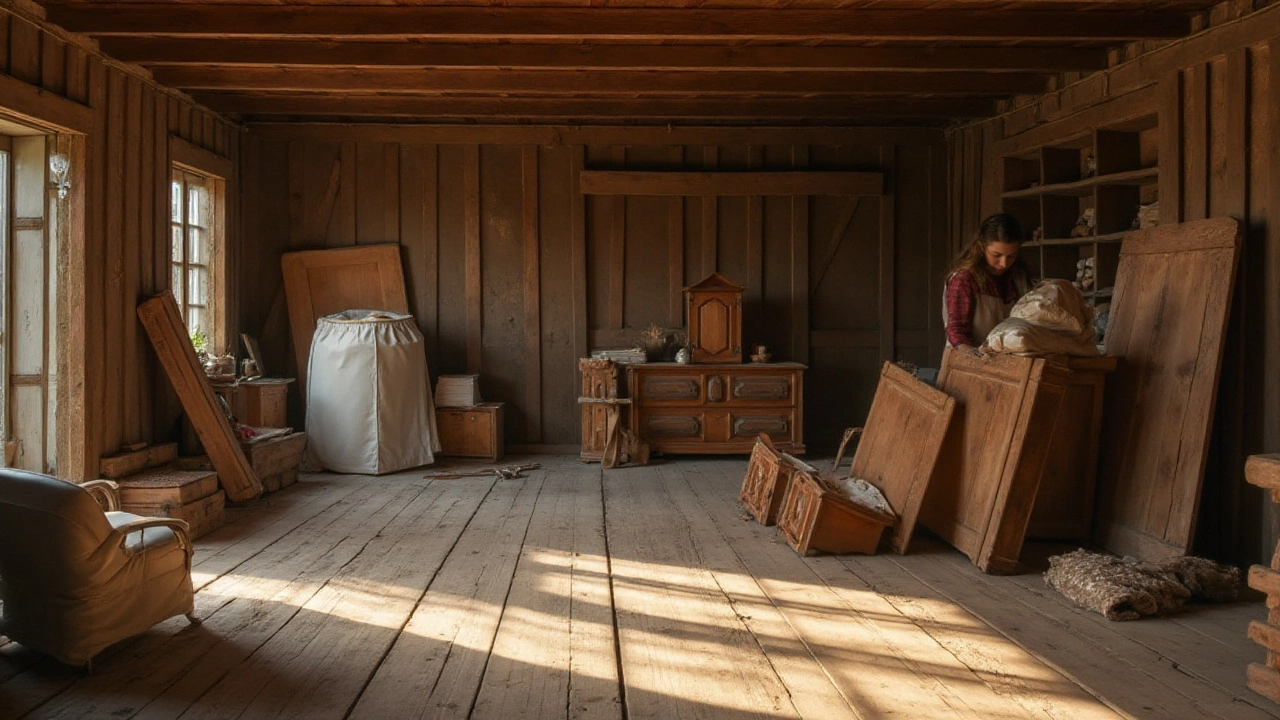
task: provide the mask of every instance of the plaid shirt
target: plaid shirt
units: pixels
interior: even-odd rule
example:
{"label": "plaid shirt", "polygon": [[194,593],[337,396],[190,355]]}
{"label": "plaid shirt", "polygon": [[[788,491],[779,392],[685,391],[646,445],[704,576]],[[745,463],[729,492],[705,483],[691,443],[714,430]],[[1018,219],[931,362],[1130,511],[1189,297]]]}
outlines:
{"label": "plaid shirt", "polygon": [[946,329],[947,341],[950,346],[969,345],[976,346],[981,345],[985,338],[976,340],[972,337],[974,316],[978,295],[998,297],[1005,305],[1015,302],[1020,295],[1016,276],[1018,272],[1016,267],[1000,276],[984,275],[982,283],[975,273],[965,270],[955,271],[946,282],[945,295],[948,323]]}

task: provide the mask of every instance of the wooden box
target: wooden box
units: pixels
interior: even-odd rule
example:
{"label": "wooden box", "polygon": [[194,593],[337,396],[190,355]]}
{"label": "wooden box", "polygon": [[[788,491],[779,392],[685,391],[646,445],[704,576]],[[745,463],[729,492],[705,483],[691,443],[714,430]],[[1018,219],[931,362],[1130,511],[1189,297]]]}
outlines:
{"label": "wooden box", "polygon": [[195,539],[222,526],[225,518],[225,493],[220,489],[211,494],[182,504],[134,505],[122,505],[123,509],[129,512],[144,516],[158,516],[182,519],[188,523],[190,538]]}
{"label": "wooden box", "polygon": [[886,528],[894,525],[895,517],[853,502],[818,477],[806,471],[797,471],[792,479],[790,489],[779,513],[778,525],[791,546],[803,556],[815,551],[837,554],[853,553],[870,554],[875,553]]}
{"label": "wooden box", "polygon": [[287,407],[288,385],[294,382],[294,378],[261,378],[256,380],[241,381],[238,386],[233,412],[241,423],[254,427],[287,427]]}
{"label": "wooden box", "polygon": [[196,501],[218,492],[218,474],[210,470],[186,470],[170,468],[159,468],[122,478],[117,480],[121,505],[130,512],[138,512],[132,507],[179,506]]}
{"label": "wooden box", "polygon": [[441,455],[446,456],[486,458],[491,461],[496,461],[504,456],[503,437],[503,410],[505,402],[492,402],[465,408],[436,407],[437,425],[441,446]]}
{"label": "wooden box", "polygon": [[692,363],[742,363],[742,296],[744,288],[734,283],[718,273],[713,273],[702,281],[684,289],[688,324],[688,338]]}
{"label": "wooden box", "polygon": [[296,482],[306,445],[306,433],[299,432],[258,442],[246,446],[245,451],[247,458],[263,484],[265,491],[272,492],[279,490]]}
{"label": "wooden box", "polygon": [[813,468],[795,458],[776,449],[767,434],[761,434],[753,450],[740,492],[740,499],[758,522],[766,526],[775,524],[779,509],[787,493],[794,474],[799,470],[817,472]]}

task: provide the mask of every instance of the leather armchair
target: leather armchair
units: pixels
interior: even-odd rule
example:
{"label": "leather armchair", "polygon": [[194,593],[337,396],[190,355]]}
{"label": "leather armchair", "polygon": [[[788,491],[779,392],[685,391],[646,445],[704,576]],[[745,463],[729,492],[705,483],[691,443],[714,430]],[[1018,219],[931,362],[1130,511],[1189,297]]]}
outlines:
{"label": "leather armchair", "polygon": [[94,656],[112,644],[142,632],[161,621],[182,613],[195,623],[191,571],[192,550],[185,521],[169,518],[143,517],[120,511],[115,482],[97,480],[78,485],[42,474],[11,469],[0,470],[0,632],[20,644],[43,652],[69,664],[88,666]]}

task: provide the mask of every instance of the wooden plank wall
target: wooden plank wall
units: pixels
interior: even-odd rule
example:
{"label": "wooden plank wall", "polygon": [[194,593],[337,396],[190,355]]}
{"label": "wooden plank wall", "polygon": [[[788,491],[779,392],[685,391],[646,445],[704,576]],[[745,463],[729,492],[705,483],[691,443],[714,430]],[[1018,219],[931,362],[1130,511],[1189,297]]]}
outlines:
{"label": "wooden plank wall", "polygon": [[1241,564],[1268,563],[1280,536],[1280,514],[1260,489],[1246,484],[1242,469],[1247,455],[1280,451],[1280,337],[1280,309],[1274,299],[1280,294],[1280,6],[1274,5],[1240,18],[1228,18],[1197,36],[1156,49],[987,122],[960,129],[949,136],[952,186],[951,237],[956,244],[975,227],[976,219],[999,208],[999,159],[990,149],[991,140],[1046,130],[1042,123],[1099,122],[1133,113],[1135,103],[1159,114],[1160,121],[1160,184],[1162,221],[1171,222],[1225,215],[1236,217],[1246,228],[1219,388],[1213,432],[1193,552]]}
{"label": "wooden plank wall", "polygon": [[[124,443],[174,439],[178,407],[136,317],[135,304],[168,286],[169,136],[176,136],[237,163],[239,136],[233,125],[156,86],[57,29],[44,27],[41,21],[0,8],[0,54],[0,80],[34,100],[12,108],[0,94],[0,112],[38,128],[71,128],[56,138],[58,151],[69,155],[73,163],[68,229],[62,241],[67,245],[66,274],[62,279],[64,316],[60,318],[65,367],[60,367],[60,411],[59,476],[78,479],[97,477],[97,457],[114,452]],[[238,190],[228,182],[228,229],[230,247],[238,247]],[[235,338],[236,292],[233,286],[228,300]]]}
{"label": "wooden plank wall", "polygon": [[[946,253],[945,144],[936,130],[764,130],[505,128],[434,128],[395,126],[251,125],[243,145],[246,231],[243,250],[241,326],[259,337],[270,367],[292,368],[278,258],[285,250],[393,242],[401,244],[411,307],[427,340],[431,373],[479,372],[484,398],[505,401],[507,444],[578,449],[579,429],[577,359],[597,347],[633,346],[646,326],[684,327],[681,289],[716,270],[745,286],[744,342],[768,344],[776,360],[809,362],[806,439],[813,446],[834,445],[843,427],[865,419],[883,357],[937,365],[941,349],[940,309],[941,264]],[[886,174],[886,194],[881,197],[686,197],[581,195],[576,174],[582,170],[873,170]]]}

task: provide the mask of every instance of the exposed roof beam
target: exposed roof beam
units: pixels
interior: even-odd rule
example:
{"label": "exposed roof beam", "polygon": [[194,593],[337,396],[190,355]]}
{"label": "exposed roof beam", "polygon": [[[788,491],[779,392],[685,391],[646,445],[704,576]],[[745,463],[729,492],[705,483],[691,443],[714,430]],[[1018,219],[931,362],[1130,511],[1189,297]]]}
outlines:
{"label": "exposed roof beam", "polygon": [[233,67],[162,67],[153,70],[154,79],[165,85],[186,90],[202,89],[293,90],[309,91],[446,93],[450,92],[530,94],[545,93],[578,94],[689,93],[703,94],[806,93],[921,93],[999,95],[1045,92],[1048,78],[1035,74],[955,72],[918,73],[868,72],[648,71],[475,70],[471,71],[391,68],[367,69]]}
{"label": "exposed roof beam", "polygon": [[1190,18],[1184,13],[1136,11],[1024,10],[1009,12],[950,9],[893,10],[883,9],[733,9],[647,8],[375,6],[325,5],[264,6],[172,3],[48,3],[49,20],[70,30],[94,35],[151,35],[225,37],[349,37],[495,39],[499,38],[584,39],[846,39],[989,39],[1128,40],[1180,37],[1190,32]]}
{"label": "exposed roof beam", "polygon": [[304,40],[283,40],[179,38],[109,37],[101,39],[101,48],[114,58],[149,65],[214,64],[345,66],[483,67],[580,69],[601,68],[692,69],[781,69],[844,70],[853,69],[1087,71],[1107,68],[1107,50],[1099,48],[1017,47],[806,47],[537,44],[532,45]]}
{"label": "exposed roof beam", "polygon": [[863,117],[965,118],[986,116],[994,111],[994,101],[965,98],[889,98],[875,97],[852,99],[681,99],[477,98],[406,96],[339,96],[200,92],[192,96],[201,103],[222,113],[259,116],[280,115],[317,115],[509,120],[513,118],[681,120],[698,119],[736,119],[766,122],[777,118],[790,121],[817,120],[840,121]]}

